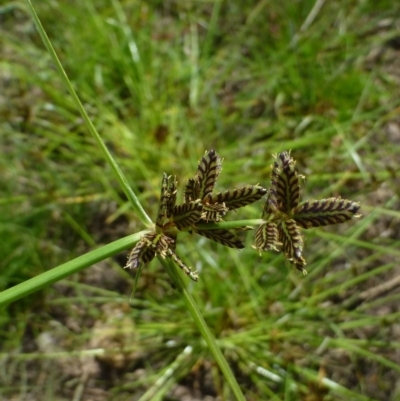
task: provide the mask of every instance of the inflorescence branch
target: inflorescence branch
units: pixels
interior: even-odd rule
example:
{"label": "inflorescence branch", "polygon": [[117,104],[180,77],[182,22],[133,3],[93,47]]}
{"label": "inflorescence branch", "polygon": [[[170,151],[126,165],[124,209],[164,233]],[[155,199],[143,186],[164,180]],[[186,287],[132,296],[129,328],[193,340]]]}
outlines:
{"label": "inflorescence branch", "polygon": [[[304,241],[299,228],[303,229],[342,223],[355,217],[361,217],[358,213],[360,207],[359,203],[343,199],[339,197],[308,201],[300,204],[300,179],[304,178],[295,171],[295,162],[288,152],[283,152],[278,155],[272,166],[270,185],[268,190],[258,185],[248,185],[222,192],[213,192],[222,168],[222,161],[215,150],[209,150],[199,161],[195,175],[187,181],[184,191],[183,204],[177,204],[177,178],[163,174],[159,207],[154,231],[145,234],[130,253],[125,267],[134,269],[148,263],[157,255],[170,258],[194,281],[198,281],[198,273],[192,270],[175,253],[177,236],[180,231],[193,232],[228,247],[239,249],[244,248],[244,244],[237,235],[237,230],[246,230],[250,227],[245,226],[229,230],[215,227],[229,211],[237,209],[257,201],[267,194],[262,216],[262,224],[257,227],[255,234],[255,248],[259,251],[282,251],[290,263],[305,274],[306,262],[302,255]],[[207,230],[207,224],[214,227]]]}

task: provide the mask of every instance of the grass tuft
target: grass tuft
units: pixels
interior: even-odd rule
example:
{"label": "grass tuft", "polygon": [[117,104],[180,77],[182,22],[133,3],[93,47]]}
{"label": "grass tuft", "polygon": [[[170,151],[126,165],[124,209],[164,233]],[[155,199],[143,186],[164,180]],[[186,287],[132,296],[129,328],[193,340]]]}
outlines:
{"label": "grass tuft", "polygon": [[[17,299],[14,286],[22,290],[17,297],[27,296],[43,277],[57,282],[2,309],[0,324],[0,355],[5,367],[0,373],[0,393],[3,398],[78,399],[233,399],[232,383],[227,382],[188,311],[188,299],[193,298],[216,343],[215,348],[226,360],[247,400],[396,400],[400,345],[396,336],[399,316],[398,299],[399,200],[397,168],[400,143],[398,83],[398,4],[392,1],[337,2],[169,2],[75,1],[65,2],[32,2],[73,89],[78,93],[82,106],[79,112],[37,30],[26,6],[10,1],[0,6],[0,154],[0,288],[3,305]],[[301,184],[301,199],[343,198],[361,202],[363,218],[343,225],[302,231],[308,276],[301,276],[276,252],[265,252],[261,257],[253,249],[253,232],[243,233],[244,250],[230,250],[194,234],[182,233],[175,252],[201,274],[198,284],[185,281],[186,298],[171,286],[171,278],[157,258],[136,277],[120,267],[126,264],[127,250],[140,238],[136,234],[149,227],[158,209],[160,177],[163,172],[178,176],[178,200],[205,150],[215,149],[225,158],[217,189],[221,192],[247,184],[269,186],[272,155],[289,149],[306,181]],[[233,220],[260,220],[263,202],[248,205],[223,223],[228,230]],[[85,124],[90,120],[97,131],[89,135]],[[84,266],[74,264],[82,257],[87,258]],[[105,148],[117,164],[105,158]],[[100,136],[106,147],[97,147]]]}

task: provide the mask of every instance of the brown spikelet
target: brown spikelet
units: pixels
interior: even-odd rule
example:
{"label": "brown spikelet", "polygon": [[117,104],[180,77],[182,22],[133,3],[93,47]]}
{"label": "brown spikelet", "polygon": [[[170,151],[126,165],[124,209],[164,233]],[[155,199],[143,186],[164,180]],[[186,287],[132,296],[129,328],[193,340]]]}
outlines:
{"label": "brown spikelet", "polygon": [[[177,191],[177,183],[176,176],[172,176],[171,182],[169,182],[168,189],[166,205],[166,214],[168,218],[172,216],[173,209],[176,203]],[[169,181],[169,177],[168,180]]]}
{"label": "brown spikelet", "polygon": [[203,207],[199,200],[191,201],[187,203],[180,205],[176,205],[173,209],[172,215],[172,219],[178,229],[182,230],[188,227],[193,226],[201,219]]}
{"label": "brown spikelet", "polygon": [[155,252],[147,247],[146,242],[139,241],[129,254],[127,262],[125,268],[134,269],[139,268],[142,264],[150,262],[155,256]]}
{"label": "brown spikelet", "polygon": [[175,232],[165,232],[165,236],[170,240],[169,245],[169,249],[171,249],[175,251],[177,243],[177,233]]}
{"label": "brown spikelet", "polygon": [[267,191],[266,189],[260,186],[247,185],[233,190],[230,190],[214,194],[208,194],[204,199],[204,203],[216,204],[214,203],[222,204],[224,203],[228,210],[233,210],[242,207],[257,201],[263,197]]}
{"label": "brown spikelet", "polygon": [[278,246],[282,244],[280,244],[278,238],[278,229],[276,223],[268,222],[270,223],[265,223],[259,226],[258,227],[255,233],[255,248],[260,251],[267,251],[272,250],[279,251]]}
{"label": "brown spikelet", "polygon": [[222,167],[221,166],[221,160],[215,150],[211,150],[208,152],[206,152],[199,162],[197,169],[196,176],[199,186],[199,198],[202,199],[213,191]]}
{"label": "brown spikelet", "polygon": [[177,255],[172,249],[169,249],[167,255],[183,270],[185,274],[189,276],[192,280],[197,282],[198,280],[198,274],[196,271],[192,271],[191,268],[186,265]]}
{"label": "brown spikelet", "polygon": [[214,203],[216,204],[203,204],[202,211],[201,219],[207,222],[216,222],[221,221],[223,216],[227,213],[228,209],[223,202],[222,204]]}
{"label": "brown spikelet", "polygon": [[167,210],[169,206],[169,200],[168,181],[168,177],[166,173],[163,173],[163,176],[161,185],[161,189],[159,205],[156,221],[156,225],[160,227],[164,224],[164,220],[167,216]]}
{"label": "brown spikelet", "polygon": [[278,160],[282,163],[280,167],[277,162],[274,162],[273,175],[273,180],[276,181],[276,187],[275,185],[278,207],[283,213],[289,213],[299,204],[300,192],[299,177],[294,167],[295,163],[294,159],[291,157],[289,152],[283,152],[278,155]]}
{"label": "brown spikelet", "polygon": [[148,248],[142,253],[141,259],[144,265],[148,264],[149,263],[154,259],[155,255],[153,250]]}
{"label": "brown spikelet", "polygon": [[148,248],[153,250],[159,255],[164,258],[166,257],[168,249],[172,247],[175,243],[174,239],[171,238],[162,233],[151,233],[151,234],[144,237],[143,237],[142,241],[146,241]]}
{"label": "brown spikelet", "polygon": [[268,193],[264,206],[263,210],[262,217],[264,220],[268,220],[272,217],[273,217],[274,213],[278,213],[276,196],[276,192],[274,188],[271,187],[268,191]]}
{"label": "brown spikelet", "polygon": [[290,219],[280,222],[278,225],[278,229],[280,238],[282,242],[282,250],[288,257],[293,258],[297,258],[301,257],[303,246],[303,240],[294,220]]}
{"label": "brown spikelet", "polygon": [[306,264],[305,260],[302,256],[303,244],[303,239],[300,233],[295,221],[291,219],[280,222],[278,225],[279,238],[282,243],[282,250],[290,262],[298,269],[304,272],[305,269],[303,268]]}
{"label": "brown spikelet", "polygon": [[271,183],[261,218],[266,222],[256,229],[256,248],[261,251],[278,248],[273,244],[281,245],[281,249],[289,261],[299,270],[306,274],[305,266],[306,262],[302,255],[303,247],[303,240],[299,228],[309,228],[342,223],[354,217],[361,217],[358,213],[360,207],[359,203],[339,198],[332,198],[308,201],[300,205],[300,177],[295,169],[295,162],[290,153],[285,151],[276,156],[271,171]]}
{"label": "brown spikelet", "polygon": [[299,227],[306,228],[310,228],[335,224],[339,224],[351,219],[354,217],[361,217],[358,213],[360,207],[359,203],[337,197],[338,198],[331,198],[319,200],[308,201],[299,206],[294,210],[293,217]]}
{"label": "brown spikelet", "polygon": [[279,208],[278,201],[278,195],[277,191],[279,178],[281,171],[277,162],[275,161],[272,166],[271,175],[270,186],[267,197],[264,207],[262,217],[263,219],[268,220],[275,214],[279,213],[278,206]]}
{"label": "brown spikelet", "polygon": [[149,263],[155,256],[156,250],[150,247],[148,243],[152,243],[158,235],[155,233],[149,233],[144,236],[141,239],[132,250],[129,255],[127,263],[125,268],[129,268],[134,269],[139,267],[143,264]]}
{"label": "brown spikelet", "polygon": [[193,281],[198,281],[198,276],[197,272],[194,272],[187,266],[182,261],[176,254],[174,250],[175,246],[175,240],[161,233],[151,232],[142,237],[142,239],[138,242],[129,255],[125,268],[133,268],[131,269],[139,268],[141,265],[149,263],[156,255],[158,255],[164,258],[169,256]]}
{"label": "brown spikelet", "polygon": [[200,198],[200,186],[197,177],[193,178],[190,178],[187,183],[184,190],[184,202],[187,203],[194,201]]}
{"label": "brown spikelet", "polygon": [[301,257],[297,259],[296,258],[289,260],[290,262],[295,268],[303,273],[303,275],[307,275],[308,274],[306,268],[305,270],[306,263],[305,259],[302,257]]}
{"label": "brown spikelet", "polygon": [[244,245],[242,241],[235,235],[231,232],[227,230],[223,229],[211,229],[209,230],[195,230],[196,233],[216,242],[229,247],[239,249],[243,249]]}

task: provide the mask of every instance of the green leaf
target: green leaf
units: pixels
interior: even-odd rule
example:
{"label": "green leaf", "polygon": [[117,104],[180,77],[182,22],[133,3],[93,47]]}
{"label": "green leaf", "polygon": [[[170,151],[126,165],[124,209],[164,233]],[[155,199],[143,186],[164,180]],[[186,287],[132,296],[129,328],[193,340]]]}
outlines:
{"label": "green leaf", "polygon": [[308,201],[295,208],[293,218],[299,227],[306,228],[310,228],[342,223],[355,217],[356,218],[361,216],[358,212],[360,208],[360,204],[359,203],[337,197],[325,199]]}
{"label": "green leaf", "polygon": [[172,219],[178,229],[181,230],[194,225],[201,219],[203,206],[198,198],[198,200],[174,206],[172,213]]}
{"label": "green leaf", "polygon": [[229,247],[239,249],[243,249],[244,245],[242,241],[235,235],[229,231],[222,229],[214,229],[210,230],[194,230],[196,233],[216,242]]}
{"label": "green leaf", "polygon": [[255,246],[257,250],[261,251],[265,251],[274,250],[279,252],[278,248],[281,244],[278,239],[278,228],[276,224],[271,222],[267,222],[257,227],[255,234],[255,242],[256,242]]}
{"label": "green leaf", "polygon": [[113,171],[122,189],[133,207],[139,218],[146,227],[153,227],[154,225],[152,221],[146,213],[139,201],[136,195],[130,186],[126,177],[112,156],[89,117],[82,103],[69,79],[41,22],[31,1],[32,0],[25,0],[26,3],[30,11],[38,31],[49,53],[62,80],[66,86],[78,111],[79,111],[89,131],[100,149],[108,164]]}
{"label": "green leaf", "polygon": [[[114,252],[116,248],[114,244],[109,244],[110,247],[106,246],[62,265],[28,281],[0,293],[0,304],[10,302],[28,294],[62,278],[81,270],[89,265],[105,258],[106,250]],[[144,211],[132,190],[130,189],[126,179],[115,162],[102,141],[90,120],[72,86],[53,48],[30,0],[25,0],[31,12],[38,30],[65,83],[70,91],[74,101],[77,105],[82,114],[83,118],[100,146],[115,172],[118,179],[122,187],[126,192],[128,198],[132,203],[140,218],[147,226],[153,227],[153,223]],[[238,401],[244,401],[245,398],[228,364],[201,315],[200,310],[180,279],[178,286],[179,290],[182,294],[189,310],[206,341],[222,370]],[[116,242],[125,244],[125,239]]]}
{"label": "green leaf", "polygon": [[213,204],[217,203],[220,204],[224,203],[226,207],[230,210],[232,210],[243,207],[259,200],[266,194],[267,190],[261,186],[253,185],[248,185],[232,190],[230,190],[214,194],[210,194],[205,197],[203,203]]}
{"label": "green leaf", "polygon": [[161,259],[161,261],[174,283],[177,289],[182,295],[188,310],[207,344],[210,350],[221,369],[234,394],[237,401],[245,401],[245,397],[243,395],[240,387],[226,359],[207,324],[204,319],[200,310],[193,298],[190,291],[187,289],[187,285],[179,273],[174,267],[174,264],[168,260]]}
{"label": "green leaf", "polygon": [[1,292],[0,293],[0,306],[4,306],[59,281],[88,267],[94,264],[129,248],[136,244],[146,231],[142,231],[125,237],[89,252],[65,263],[49,270],[39,275],[14,286]]}
{"label": "green leaf", "polygon": [[295,220],[289,219],[279,223],[278,225],[279,239],[282,243],[282,250],[287,258],[296,268],[304,273],[305,271],[304,267],[306,263],[305,259],[302,257],[303,243],[303,239],[297,226]]}

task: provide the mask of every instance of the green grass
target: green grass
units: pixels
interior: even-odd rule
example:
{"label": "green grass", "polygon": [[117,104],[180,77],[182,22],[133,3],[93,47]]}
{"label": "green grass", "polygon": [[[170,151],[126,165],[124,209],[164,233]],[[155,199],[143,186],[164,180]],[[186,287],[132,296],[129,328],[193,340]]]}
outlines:
{"label": "green grass", "polygon": [[[302,192],[303,200],[340,195],[362,203],[363,218],[335,227],[306,231],[305,253],[309,275],[303,277],[287,265],[280,254],[254,252],[252,233],[246,235],[246,249],[236,252],[186,233],[179,236],[178,255],[201,274],[199,283],[185,283],[248,400],[394,400],[399,396],[393,384],[399,375],[398,296],[394,287],[371,298],[361,298],[366,290],[391,282],[398,273],[398,154],[400,150],[397,83],[400,73],[394,69],[393,49],[384,44],[396,34],[394,26],[382,24],[400,10],[393,2],[326,2],[310,26],[299,32],[315,2],[124,2],[116,1],[33,2],[35,8],[85,110],[149,217],[155,218],[162,172],[177,174],[181,189],[206,149],[215,148],[225,160],[218,185],[221,190],[243,183],[268,185],[272,153],[291,149],[300,173],[307,175]],[[179,400],[179,388],[202,400],[207,395],[227,400],[235,398],[190,315],[180,292],[171,288],[171,279],[157,260],[144,269],[131,298],[135,277],[122,269],[127,253],[122,252],[4,308],[0,320],[1,356],[6,358],[0,376],[2,398],[35,396],[41,399],[86,399],[95,391],[104,391],[104,399]],[[0,290],[7,289],[101,247],[146,228],[129,203],[129,198],[87,128],[43,44],[23,3],[7,2],[0,9],[0,82],[3,89],[0,99],[0,227],[1,259]],[[261,201],[227,219],[256,219],[261,216]],[[371,59],[372,50],[383,48],[380,58]],[[79,374],[85,366],[89,376]]]}

